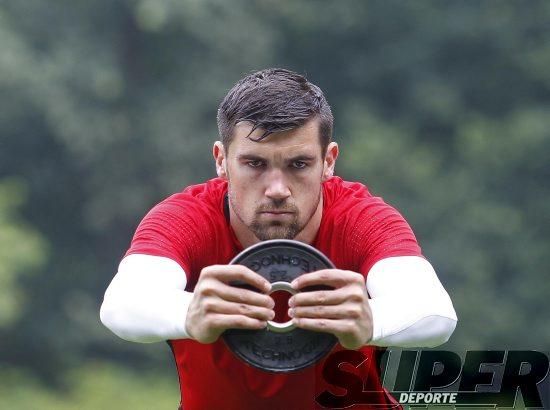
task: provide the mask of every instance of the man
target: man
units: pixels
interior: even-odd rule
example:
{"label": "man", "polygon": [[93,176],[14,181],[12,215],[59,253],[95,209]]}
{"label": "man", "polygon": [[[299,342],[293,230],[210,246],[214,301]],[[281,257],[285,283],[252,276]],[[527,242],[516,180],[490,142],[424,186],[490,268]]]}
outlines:
{"label": "man", "polygon": [[[372,404],[395,403],[382,389],[376,362],[380,346],[431,347],[446,342],[454,330],[457,319],[451,302],[428,261],[424,259],[410,227],[397,211],[369,193],[364,185],[343,181],[333,175],[339,147],[332,139],[333,120],[330,108],[321,90],[296,73],[280,69],[268,69],[246,76],[234,86],[218,108],[218,124],[221,140],[214,143],[213,152],[218,178],[188,188],[166,199],[151,210],[138,227],[131,245],[106,293],[101,310],[101,319],[108,328],[124,339],[139,342],[169,341],[176,360],[182,396],[181,407],[187,409],[311,409],[320,407],[315,397],[330,387],[322,372],[323,362],[297,373],[273,374],[250,367],[232,354],[220,337],[224,330],[233,328],[262,329],[274,316],[274,301],[269,295],[270,283],[246,267],[226,264],[242,249],[260,241],[277,238],[294,239],[313,245],[329,257],[337,268],[304,274],[291,283],[296,290],[315,284],[329,285],[335,289],[298,293],[290,299],[288,313],[297,327],[334,334],[340,343],[337,349],[360,349],[370,366],[364,366],[365,390],[378,391]],[[230,286],[234,280],[245,281],[264,293]]]}

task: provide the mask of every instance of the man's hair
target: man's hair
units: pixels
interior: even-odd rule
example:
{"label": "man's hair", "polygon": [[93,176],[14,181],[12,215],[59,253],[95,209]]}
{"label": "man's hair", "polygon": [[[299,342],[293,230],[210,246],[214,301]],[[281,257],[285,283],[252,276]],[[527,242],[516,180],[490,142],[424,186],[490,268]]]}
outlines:
{"label": "man's hair", "polygon": [[218,110],[217,121],[220,136],[226,151],[232,141],[234,128],[237,123],[246,121],[253,124],[253,128],[248,136],[256,129],[260,129],[264,132],[253,141],[260,141],[273,133],[290,130],[302,126],[309,120],[315,118],[319,118],[319,130],[321,147],[324,154],[328,145],[332,138],[333,126],[333,116],[330,108],[321,89],[308,81],[305,77],[289,70],[276,68],[269,68],[248,75],[235,84],[221,103]]}

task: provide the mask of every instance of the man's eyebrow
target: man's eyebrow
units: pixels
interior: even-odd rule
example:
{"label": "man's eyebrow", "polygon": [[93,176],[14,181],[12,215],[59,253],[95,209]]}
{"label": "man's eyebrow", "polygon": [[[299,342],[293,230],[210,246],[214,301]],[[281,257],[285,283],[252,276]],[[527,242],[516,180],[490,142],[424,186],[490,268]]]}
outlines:
{"label": "man's eyebrow", "polygon": [[246,154],[241,154],[237,155],[237,159],[240,160],[265,160],[265,158],[260,156],[256,154],[248,154],[244,153]]}
{"label": "man's eyebrow", "polygon": [[[237,160],[242,161],[254,161],[258,160],[267,161],[267,159],[257,154],[242,153],[237,155]],[[285,160],[286,162],[303,161],[312,161],[316,159],[316,156],[308,154],[299,154],[286,159]]]}
{"label": "man's eyebrow", "polygon": [[316,156],[305,154],[300,154],[289,158],[288,161],[288,162],[301,161],[312,161],[316,159]]}

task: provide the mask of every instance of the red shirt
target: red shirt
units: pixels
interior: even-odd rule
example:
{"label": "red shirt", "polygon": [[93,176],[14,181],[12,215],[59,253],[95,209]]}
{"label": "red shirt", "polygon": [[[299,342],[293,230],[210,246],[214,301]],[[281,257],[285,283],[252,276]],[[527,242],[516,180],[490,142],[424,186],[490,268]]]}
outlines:
{"label": "red shirt", "polygon": [[[343,349],[338,346],[326,358],[315,365],[297,372],[285,374],[273,374],[251,367],[236,357],[220,338],[217,342],[205,345],[192,340],[169,340],[175,358],[181,389],[181,404],[184,409],[311,409],[324,408],[318,402],[325,403],[322,399],[315,400],[324,390],[336,395],[345,395],[347,391],[341,388],[348,385],[341,372],[354,372],[363,382],[363,390],[377,392],[341,406],[345,407],[355,403],[385,404],[396,403],[382,389],[377,361],[382,350],[370,345],[359,349],[365,360],[359,367],[345,365],[338,370],[334,366],[323,369],[333,353]],[[215,264],[227,264],[242,248],[230,226],[225,210],[226,181],[216,178],[203,184],[191,186],[161,202],[148,213],[138,227],[127,255],[136,253],[167,257],[178,262],[187,275],[187,291],[193,291],[203,267]],[[338,269],[349,270],[361,273],[366,277],[371,267],[381,259],[396,256],[421,256],[421,251],[410,227],[399,213],[380,198],[372,196],[364,185],[344,181],[336,176],[323,183],[323,213],[319,231],[312,245],[326,255]],[[368,405],[352,407],[356,409],[373,407]]]}

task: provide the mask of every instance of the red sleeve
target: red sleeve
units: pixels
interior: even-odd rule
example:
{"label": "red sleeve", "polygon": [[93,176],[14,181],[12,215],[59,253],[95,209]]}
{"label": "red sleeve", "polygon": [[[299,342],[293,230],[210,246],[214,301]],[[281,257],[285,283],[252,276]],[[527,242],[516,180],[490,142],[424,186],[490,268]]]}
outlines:
{"label": "red sleeve", "polygon": [[385,203],[382,198],[373,196],[365,185],[357,182],[344,181],[338,177],[334,177],[324,183],[324,211],[321,229],[318,239],[318,247],[328,255],[336,266],[362,273],[366,276],[374,264],[384,258],[402,256],[422,256],[420,248],[410,226],[396,209]]}
{"label": "red sleeve", "polygon": [[138,226],[126,255],[135,254],[145,254],[170,258],[178,263],[186,273],[188,282],[192,280],[191,275],[196,271],[195,267],[200,265],[205,256],[205,250],[211,228],[210,218],[205,217],[205,206],[192,196],[185,193],[180,193],[172,196],[155,206],[144,218]]}
{"label": "red sleeve", "polygon": [[367,204],[361,207],[356,213],[355,220],[347,224],[349,228],[348,236],[351,240],[351,250],[357,255],[360,272],[366,275],[375,263],[385,258],[400,256],[422,256],[420,248],[410,226],[398,211],[384,202],[380,198],[371,197]]}

